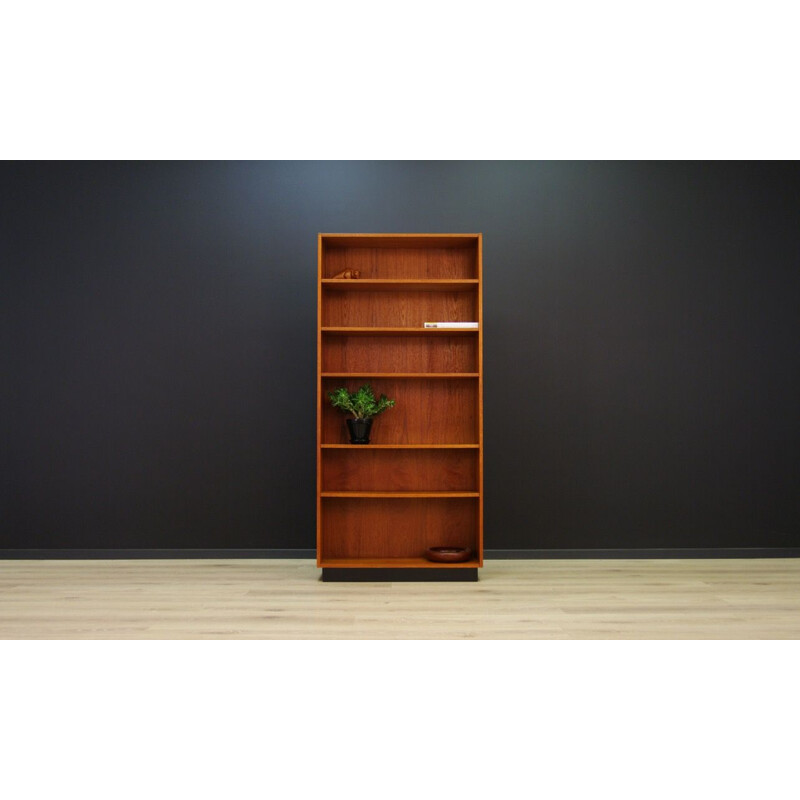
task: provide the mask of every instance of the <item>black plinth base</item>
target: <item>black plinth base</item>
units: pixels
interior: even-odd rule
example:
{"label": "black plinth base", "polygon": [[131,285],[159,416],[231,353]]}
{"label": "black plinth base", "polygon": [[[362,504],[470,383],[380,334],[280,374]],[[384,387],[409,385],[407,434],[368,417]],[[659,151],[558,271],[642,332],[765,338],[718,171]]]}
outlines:
{"label": "black plinth base", "polygon": [[322,568],[322,581],[331,582],[371,582],[432,581],[437,582],[447,581],[470,582],[478,581],[478,568]]}

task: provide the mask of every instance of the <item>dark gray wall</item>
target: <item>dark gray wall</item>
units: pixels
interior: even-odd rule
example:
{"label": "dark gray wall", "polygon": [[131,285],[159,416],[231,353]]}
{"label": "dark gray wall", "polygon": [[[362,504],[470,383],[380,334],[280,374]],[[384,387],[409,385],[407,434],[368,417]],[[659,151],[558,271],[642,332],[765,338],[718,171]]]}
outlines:
{"label": "dark gray wall", "polygon": [[314,395],[317,232],[484,232],[486,539],[487,548],[783,547],[800,546],[799,447],[800,169],[793,163],[308,162],[166,163],[8,163],[0,167],[2,210],[0,548],[312,548],[314,544]]}

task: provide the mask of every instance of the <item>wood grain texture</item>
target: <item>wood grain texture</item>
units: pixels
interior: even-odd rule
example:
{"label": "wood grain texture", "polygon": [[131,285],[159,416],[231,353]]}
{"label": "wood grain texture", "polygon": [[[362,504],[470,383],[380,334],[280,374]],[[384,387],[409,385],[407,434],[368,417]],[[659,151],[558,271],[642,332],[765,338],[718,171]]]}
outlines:
{"label": "wood grain texture", "polygon": [[404,327],[421,328],[425,322],[449,321],[454,322],[477,322],[477,304],[475,292],[434,292],[406,290],[402,291],[360,291],[328,292],[324,299],[322,322],[323,327]]}
{"label": "wood grain texture", "polygon": [[323,233],[319,235],[324,239],[326,251],[330,252],[338,248],[427,248],[467,248],[473,246],[479,234],[415,233]]}
{"label": "wood grain texture", "polygon": [[455,379],[468,377],[473,378],[479,378],[479,373],[436,373],[432,372],[422,373],[386,372],[376,372],[350,373],[342,372],[340,373],[323,373],[322,377],[327,378],[365,379],[374,378],[391,378],[395,377],[412,378],[420,378],[418,377],[432,378]]}
{"label": "wood grain texture", "polygon": [[[319,235],[318,320],[317,565],[329,565],[330,558],[354,567],[360,559],[396,561],[420,558],[430,546],[470,546],[476,553],[476,565],[482,564],[482,421],[482,336],[479,330],[423,329],[424,322],[478,322],[481,311],[481,235]],[[377,395],[385,394],[397,404],[374,421],[370,438],[381,445],[441,445],[450,449],[390,448],[368,451],[347,447],[349,436],[342,413],[328,404],[328,392],[344,384],[351,392],[368,380]],[[332,279],[352,272],[359,279]],[[470,449],[459,452],[453,445],[468,445]]]}
{"label": "wood grain texture", "polygon": [[478,491],[478,449],[396,449],[382,448],[374,450],[366,446],[360,446],[359,450],[345,449],[327,449],[323,451],[322,466],[322,491],[390,491],[394,490],[419,491]]}
{"label": "wood grain texture", "polygon": [[594,560],[486,561],[478,583],[322,583],[313,560],[202,560],[0,561],[0,639],[792,639],[800,639],[800,559]]}
{"label": "wood grain texture", "polygon": [[452,491],[446,490],[430,491],[401,489],[403,490],[360,490],[346,491],[340,490],[324,491],[320,493],[322,498],[396,498],[402,499],[417,498],[479,498],[479,493],[475,491]]}
{"label": "wood grain texture", "polygon": [[451,373],[459,372],[478,373],[478,338],[474,335],[462,335],[429,328],[439,334],[432,336],[326,336],[322,357],[323,371],[328,372],[354,372]]}
{"label": "wood grain texture", "polygon": [[373,451],[383,449],[390,449],[394,450],[403,449],[454,449],[458,450],[469,449],[479,449],[479,444],[437,444],[433,443],[415,444],[379,444],[371,443],[367,449],[361,445],[346,444],[321,444],[323,451],[329,449],[357,449],[362,452],[365,450]]}
{"label": "wood grain texture", "polygon": [[403,246],[390,246],[388,242],[378,247],[326,247],[324,260],[325,264],[323,278],[329,279],[346,268],[360,271],[360,279],[405,279],[409,280],[429,279],[433,280],[450,279],[477,279],[474,239],[467,247],[437,247],[425,246],[424,242],[417,242],[417,246],[407,246],[410,240],[406,240]]}
{"label": "wood grain texture", "polygon": [[317,553],[321,552],[322,538],[322,525],[321,500],[319,492],[322,482],[321,446],[323,441],[322,434],[322,404],[319,399],[322,395],[322,374],[324,367],[324,359],[323,342],[321,330],[323,308],[322,301],[323,295],[322,286],[324,254],[325,250],[323,236],[319,233],[318,238],[317,291],[317,341],[316,390],[318,401],[316,405],[316,547]]}
{"label": "wood grain texture", "polygon": [[388,559],[384,558],[376,559],[367,558],[333,559],[326,560],[324,566],[339,569],[362,568],[390,569],[405,568],[444,568],[449,569],[466,568],[475,569],[478,565],[477,560],[473,559],[466,561],[450,563],[432,561],[424,557],[417,557],[409,558],[404,557]]}
{"label": "wood grain texture", "polygon": [[482,234],[477,234],[477,249],[476,276],[478,280],[477,299],[477,319],[479,323],[477,352],[479,377],[477,391],[477,399],[478,415],[477,428],[479,447],[478,482],[479,500],[478,523],[478,546],[479,562],[483,562],[484,542],[484,418],[483,387],[484,383],[483,348],[483,249]]}
{"label": "wood grain texture", "polygon": [[408,498],[323,498],[324,533],[322,554],[318,554],[321,564],[332,558],[410,558],[423,557],[427,548],[436,546],[477,548],[477,498]]}
{"label": "wood grain texture", "polygon": [[[384,444],[409,444],[426,443],[459,444],[478,443],[478,400],[474,380],[408,379],[391,380],[382,378],[369,381],[376,395],[385,394],[397,404],[374,419],[371,436],[372,442]],[[346,416],[327,402],[327,393],[344,384],[341,379],[324,379],[322,383],[322,443],[347,443],[349,439],[345,422]],[[361,381],[346,381],[350,391],[356,390]]]}
{"label": "wood grain texture", "polygon": [[403,335],[408,336],[416,335],[437,338],[443,336],[474,336],[478,335],[478,329],[429,328],[406,326],[389,326],[385,327],[367,326],[327,326],[322,328],[322,333],[325,334],[324,340],[333,335],[340,336],[365,336],[374,337]]}
{"label": "wood grain texture", "polygon": [[327,290],[360,291],[393,290],[401,289],[406,290],[445,291],[470,291],[477,288],[478,283],[477,279],[445,279],[441,280],[423,279],[360,279],[322,279],[322,289]]}

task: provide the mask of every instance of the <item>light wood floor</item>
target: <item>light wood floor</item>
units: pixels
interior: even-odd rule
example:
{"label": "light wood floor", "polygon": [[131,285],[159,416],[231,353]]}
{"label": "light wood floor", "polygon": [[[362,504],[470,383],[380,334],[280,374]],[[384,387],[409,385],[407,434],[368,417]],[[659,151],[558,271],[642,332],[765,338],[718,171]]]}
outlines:
{"label": "light wood floor", "polygon": [[499,560],[487,562],[478,583],[321,583],[315,563],[307,560],[206,560],[0,561],[0,639],[648,639],[800,639],[800,559],[719,560]]}

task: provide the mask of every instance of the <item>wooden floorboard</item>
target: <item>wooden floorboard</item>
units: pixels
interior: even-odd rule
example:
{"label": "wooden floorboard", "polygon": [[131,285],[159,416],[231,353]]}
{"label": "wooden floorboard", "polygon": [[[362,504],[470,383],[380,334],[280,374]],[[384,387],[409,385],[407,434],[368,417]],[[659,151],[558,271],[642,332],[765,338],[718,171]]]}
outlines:
{"label": "wooden floorboard", "polygon": [[0,561],[0,639],[800,639],[800,559],[602,560],[502,560],[486,562],[478,583],[322,583],[315,563],[308,560],[145,560]]}

